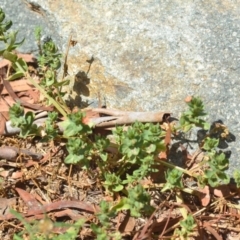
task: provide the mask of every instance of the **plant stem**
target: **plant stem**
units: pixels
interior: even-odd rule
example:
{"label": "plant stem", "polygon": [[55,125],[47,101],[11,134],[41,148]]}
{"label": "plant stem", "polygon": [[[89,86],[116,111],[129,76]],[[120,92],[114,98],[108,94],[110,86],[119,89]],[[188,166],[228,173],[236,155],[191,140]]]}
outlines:
{"label": "plant stem", "polygon": [[67,118],[67,114],[61,106],[51,97],[50,97],[40,85],[34,81],[35,80],[31,78],[27,72],[26,76],[27,74],[27,77],[32,84],[48,99],[50,103],[52,103],[61,114],[66,118]]}
{"label": "plant stem", "polygon": [[192,177],[195,177],[192,173],[187,170],[184,169],[180,167],[174,165],[162,160],[158,160],[158,162],[159,162],[165,166],[170,167],[168,168],[176,169]]}

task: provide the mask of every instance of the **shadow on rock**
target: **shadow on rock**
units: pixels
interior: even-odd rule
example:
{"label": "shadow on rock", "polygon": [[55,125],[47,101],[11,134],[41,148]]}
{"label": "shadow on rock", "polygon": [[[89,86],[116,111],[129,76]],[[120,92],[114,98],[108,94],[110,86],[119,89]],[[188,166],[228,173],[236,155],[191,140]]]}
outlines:
{"label": "shadow on rock", "polygon": [[189,137],[191,138],[188,138],[186,133],[181,133],[173,138],[168,157],[170,162],[174,163],[175,165],[183,167],[184,164],[188,157],[188,154],[192,155],[198,149],[202,147],[204,139],[207,137],[219,139],[219,143],[218,146],[219,152],[224,152],[224,153],[228,159],[231,157],[231,151],[226,149],[229,147],[229,143],[232,142],[236,141],[236,138],[234,134],[229,131],[226,125],[225,126],[222,120],[217,120],[212,123],[209,131],[203,130],[204,129],[194,130],[193,128],[193,132],[197,131],[193,135],[197,136],[195,138]]}
{"label": "shadow on rock", "polygon": [[68,101],[67,99],[67,104],[71,109],[75,107],[82,108],[88,107],[89,105],[88,101],[83,101],[81,97],[82,96],[88,97],[90,94],[90,92],[88,86],[90,83],[90,79],[84,71],[80,71],[75,75],[75,79],[73,87],[73,92],[75,92],[76,93],[72,95],[77,95],[74,97],[70,95]]}

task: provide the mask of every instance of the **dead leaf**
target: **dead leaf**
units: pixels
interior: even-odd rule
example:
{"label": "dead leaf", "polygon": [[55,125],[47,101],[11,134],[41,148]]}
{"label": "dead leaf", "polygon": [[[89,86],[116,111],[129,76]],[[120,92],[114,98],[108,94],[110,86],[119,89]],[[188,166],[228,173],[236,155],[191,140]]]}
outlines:
{"label": "dead leaf", "polygon": [[15,171],[17,172],[13,172],[11,175],[11,176],[8,177],[12,179],[17,179],[22,178],[22,177],[24,173],[21,171]]}
{"label": "dead leaf", "polygon": [[84,124],[89,124],[91,122],[91,118],[100,117],[100,114],[96,112],[95,112],[91,109],[86,109],[85,111],[84,109],[85,116],[82,121]]}
{"label": "dead leaf", "polygon": [[161,160],[167,160],[167,154],[164,150],[164,153],[163,151],[158,154],[158,158]]}
{"label": "dead leaf", "polygon": [[147,178],[143,178],[145,179],[140,180],[139,184],[140,184],[145,187],[150,186],[154,185],[153,184],[153,183],[152,179]]}
{"label": "dead leaf", "polygon": [[9,82],[9,81],[3,79],[2,81],[3,81],[4,86],[7,90],[9,95],[11,96],[14,101],[19,101],[22,106],[27,107],[31,109],[40,110],[47,110],[52,111],[53,108],[52,107],[48,107],[37,105],[30,103],[26,102],[19,98],[13,90]]}
{"label": "dead leaf", "polygon": [[29,98],[33,99],[34,104],[35,103],[38,103],[40,99],[40,92],[38,90],[34,89],[29,89],[29,90],[25,92],[26,96],[31,97]]}
{"label": "dead leaf", "polygon": [[125,234],[132,232],[134,230],[136,222],[135,218],[131,217],[129,213],[129,212],[126,214],[124,214],[123,219],[120,225],[118,230],[122,233],[127,233]]}
{"label": "dead leaf", "polygon": [[202,206],[206,207],[210,202],[211,198],[210,195],[210,191],[209,186],[206,185],[203,189],[198,189],[198,190],[200,193],[198,196],[202,204]]}
{"label": "dead leaf", "polygon": [[0,172],[0,176],[5,178],[9,176],[10,172],[11,171],[4,170],[6,171],[2,170]]}
{"label": "dead leaf", "polygon": [[37,201],[33,195],[24,190],[19,188],[15,188],[15,189],[18,193],[21,198],[27,206],[28,206],[29,210],[33,211],[34,209],[38,210],[40,206],[41,208],[41,204]]}
{"label": "dead leaf", "polygon": [[225,185],[222,185],[213,189],[213,194],[218,197],[225,197],[230,195],[230,191],[229,186]]}
{"label": "dead leaf", "polygon": [[223,240],[223,239],[214,228],[211,227],[210,224],[209,224],[205,222],[204,221],[203,227],[214,236],[216,240]]}
{"label": "dead leaf", "polygon": [[5,127],[7,119],[6,119],[4,115],[6,114],[0,112],[0,135],[3,135],[5,131]]}
{"label": "dead leaf", "polygon": [[82,218],[85,218],[82,215],[78,214],[79,213],[75,210],[69,209],[68,209],[54,213],[54,217],[62,217],[67,216],[73,220],[76,221]]}
{"label": "dead leaf", "polygon": [[171,141],[171,127],[169,123],[168,122],[168,127],[166,131],[166,133],[164,141],[166,147],[168,147],[170,145]]}
{"label": "dead leaf", "polygon": [[14,208],[15,205],[16,207],[17,202],[17,198],[8,198],[10,199],[4,198],[0,198],[0,214],[4,216],[5,215],[9,214],[10,213],[10,209]]}
{"label": "dead leaf", "polygon": [[1,159],[12,160],[16,159],[16,158],[18,154],[16,150],[10,147],[4,146],[6,147],[0,147],[0,157]]}
{"label": "dead leaf", "polygon": [[26,63],[35,63],[36,62],[36,58],[31,54],[27,54],[17,53],[18,58],[22,58]]}
{"label": "dead leaf", "polygon": [[14,106],[12,105],[16,102],[9,96],[2,96],[2,99],[0,101],[0,112],[9,112],[9,107]]}
{"label": "dead leaf", "polygon": [[[10,81],[9,84],[10,84],[12,88],[15,93],[18,92],[26,91],[29,90],[33,89],[33,87],[30,82],[26,79],[22,78],[24,79],[14,80],[16,81]],[[3,85],[1,82],[0,87],[2,87],[3,88],[2,92],[2,95],[4,95],[8,94],[7,89],[4,88],[3,87]],[[37,82],[39,82],[38,80]]]}

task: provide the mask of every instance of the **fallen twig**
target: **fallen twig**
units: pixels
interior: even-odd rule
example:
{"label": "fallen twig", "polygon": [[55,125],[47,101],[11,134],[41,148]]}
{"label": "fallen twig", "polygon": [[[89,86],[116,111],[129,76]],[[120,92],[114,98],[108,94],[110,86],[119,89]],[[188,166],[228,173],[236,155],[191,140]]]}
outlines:
{"label": "fallen twig", "polygon": [[161,123],[167,120],[167,119],[170,115],[170,113],[162,112],[136,112],[124,111],[108,109],[100,108],[96,108],[91,111],[96,112],[100,114],[108,115],[109,116],[97,117],[89,118],[87,123],[91,123],[92,124],[96,127],[112,127],[122,125],[126,125],[131,124],[137,121],[139,122],[146,123],[150,122],[155,123],[159,122],[160,123]]}
{"label": "fallen twig", "polygon": [[[146,123],[161,123],[165,121],[170,117],[170,113],[158,112],[133,112],[123,111],[108,109],[97,108],[90,111],[106,115],[101,117],[88,117],[88,111],[83,121],[86,124],[91,124],[96,128],[106,128],[124,125],[128,125],[133,123],[137,121],[139,122]],[[4,135],[11,135],[16,134],[20,132],[20,128],[12,127],[11,125],[11,121],[7,121],[5,125],[5,130],[3,134]],[[38,126],[43,126],[47,118],[47,113],[48,112],[44,111],[44,114],[38,114],[35,119],[34,123]],[[61,133],[63,130],[61,127],[61,122],[58,123],[58,124]],[[107,115],[112,115],[110,116],[106,116]]]}
{"label": "fallen twig", "polygon": [[42,154],[36,153],[33,152],[27,149],[20,149],[16,147],[12,146],[3,146],[5,147],[0,147],[0,158],[2,159],[11,160],[15,160],[19,154],[23,154],[29,156],[34,160],[40,160],[43,156]]}

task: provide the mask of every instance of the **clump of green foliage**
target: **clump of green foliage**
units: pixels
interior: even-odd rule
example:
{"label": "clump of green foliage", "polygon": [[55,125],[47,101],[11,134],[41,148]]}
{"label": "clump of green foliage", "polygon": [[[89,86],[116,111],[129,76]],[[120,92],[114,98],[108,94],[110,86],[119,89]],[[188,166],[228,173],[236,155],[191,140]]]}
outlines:
{"label": "clump of green foliage", "polygon": [[32,134],[37,134],[38,130],[38,128],[36,124],[34,124],[35,115],[32,111],[31,113],[30,111],[25,114],[24,112],[24,108],[20,106],[20,103],[15,103],[9,110],[9,114],[12,124],[13,127],[17,127],[20,128],[20,137],[26,138],[28,136]]}
{"label": "clump of green foliage", "polygon": [[197,224],[196,224],[194,219],[192,215],[188,215],[187,218],[181,221],[180,222],[180,227],[181,227],[180,229],[178,228],[175,230],[174,235],[175,238],[180,237],[180,239],[189,239],[189,238],[193,232],[195,230],[193,229],[197,227]]}
{"label": "clump of green foliage", "polygon": [[189,110],[185,112],[181,115],[180,120],[181,127],[184,132],[186,132],[190,130],[194,127],[199,127],[204,129],[205,130],[209,130],[210,126],[208,122],[207,122],[202,118],[205,117],[207,115],[204,109],[204,105],[201,99],[199,98],[194,97],[191,101],[187,103],[189,108]]}
{"label": "clump of green foliage", "polygon": [[[151,197],[148,191],[139,182],[150,177],[152,173],[157,172],[160,164],[166,166],[164,186],[159,190],[163,192],[169,191],[177,193],[178,200],[183,201],[180,192],[187,191],[183,180],[188,176],[193,177],[199,186],[209,185],[213,187],[229,183],[229,176],[224,172],[228,167],[229,161],[224,153],[218,150],[219,139],[210,135],[210,125],[204,118],[206,114],[202,100],[195,96],[188,104],[188,110],[181,115],[178,128],[172,127],[172,133],[186,133],[196,126],[207,132],[200,146],[205,155],[203,160],[197,168],[202,171],[201,175],[190,170],[179,167],[167,162],[156,160],[159,152],[167,150],[164,141],[166,134],[159,124],[144,123],[136,122],[126,129],[118,125],[111,133],[116,142],[111,142],[108,138],[93,134],[93,126],[83,124],[84,114],[80,112],[68,114],[65,104],[62,100],[63,93],[60,88],[69,81],[58,82],[58,73],[62,56],[52,39],[41,43],[41,31],[39,27],[35,33],[39,48],[39,55],[38,59],[39,71],[42,81],[40,85],[35,85],[46,97],[49,103],[55,104],[56,111],[49,113],[45,125],[40,128],[34,124],[35,115],[31,112],[24,113],[24,109],[17,103],[10,108],[10,118],[13,126],[20,128],[20,137],[41,136],[44,141],[59,141],[60,129],[56,123],[59,113],[67,118],[61,124],[63,131],[60,139],[66,142],[66,149],[68,153],[64,160],[65,164],[77,165],[91,173],[93,164],[98,171],[97,178],[102,184],[108,194],[122,196],[119,201],[111,204],[106,202],[100,202],[100,210],[96,215],[97,222],[91,224],[91,228],[97,239],[122,239],[119,231],[112,231],[110,221],[121,211],[128,211],[131,216],[136,218],[151,215],[154,210],[150,203]],[[5,13],[0,8],[0,40],[5,44],[5,48],[0,51],[1,56],[11,61],[14,72],[7,80],[12,80],[24,76],[29,77],[27,64],[15,54],[14,50],[24,42],[16,42],[17,32],[7,33],[12,24],[11,21],[5,21]],[[23,223],[31,239],[75,239],[84,223],[78,221],[62,235],[42,234],[23,219],[19,214],[15,212],[16,217]],[[186,215],[182,210],[183,218],[173,235],[187,239],[196,228],[196,224],[192,215]],[[234,175],[238,188],[240,185],[240,175],[237,170]],[[106,150],[110,147],[114,147],[117,153],[113,156]],[[21,240],[24,231],[15,235],[14,239]],[[64,106],[59,106],[54,99],[59,99]],[[44,131],[44,136],[40,133]]]}
{"label": "clump of green foliage", "polygon": [[58,78],[58,72],[61,66],[61,64],[62,54],[60,53],[59,52],[58,48],[54,42],[51,38],[47,38],[45,41],[41,41],[42,35],[42,31],[40,27],[35,28],[35,37],[37,41],[39,50],[38,63],[39,70],[39,74],[41,77],[41,81],[40,86],[42,86],[48,95],[56,99],[61,102],[66,109],[66,105],[62,98],[64,94],[61,90],[62,86],[67,85],[69,84],[69,80],[59,81]]}

